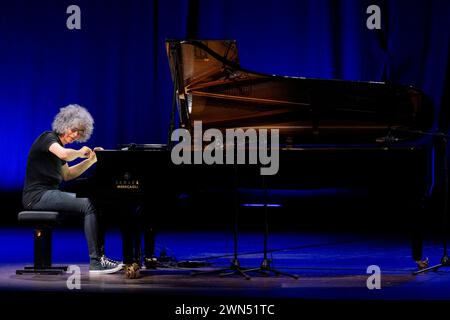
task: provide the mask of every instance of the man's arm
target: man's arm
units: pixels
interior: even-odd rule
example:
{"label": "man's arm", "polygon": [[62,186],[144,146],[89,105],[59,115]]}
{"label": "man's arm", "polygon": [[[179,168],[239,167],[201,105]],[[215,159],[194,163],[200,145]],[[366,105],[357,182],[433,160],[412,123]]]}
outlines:
{"label": "man's arm", "polygon": [[62,166],[62,174],[64,181],[66,181],[74,179],[78,177],[82,174],[96,162],[97,160],[95,153],[95,152],[91,151],[89,158],[73,166],[69,167],[67,163],[66,164]]}
{"label": "man's arm", "polygon": [[56,155],[56,156],[62,160],[66,161],[70,161],[74,160],[78,158],[88,158],[92,152],[92,150],[88,147],[84,146],[80,149],[78,150],[67,148],[62,147],[61,145],[55,142],[49,147],[49,151]]}

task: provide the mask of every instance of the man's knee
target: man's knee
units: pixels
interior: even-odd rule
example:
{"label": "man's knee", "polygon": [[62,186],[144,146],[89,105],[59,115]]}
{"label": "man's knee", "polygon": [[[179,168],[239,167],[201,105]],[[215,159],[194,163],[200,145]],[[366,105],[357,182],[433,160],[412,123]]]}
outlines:
{"label": "man's knee", "polygon": [[86,215],[93,214],[97,213],[96,212],[95,208],[91,200],[87,198],[83,198],[82,201],[81,211]]}

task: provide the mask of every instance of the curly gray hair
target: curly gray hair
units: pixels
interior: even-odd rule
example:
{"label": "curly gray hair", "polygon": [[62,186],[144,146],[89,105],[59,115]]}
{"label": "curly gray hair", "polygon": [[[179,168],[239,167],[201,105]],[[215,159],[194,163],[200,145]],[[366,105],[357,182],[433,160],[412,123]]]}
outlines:
{"label": "curly gray hair", "polygon": [[79,105],[75,104],[71,104],[67,106],[62,108],[61,108],[59,112],[55,117],[52,124],[52,129],[58,134],[64,134],[68,129],[79,128],[81,137],[78,141],[81,142],[85,142],[89,139],[92,134],[94,127],[94,122],[93,118],[89,112],[83,107]]}

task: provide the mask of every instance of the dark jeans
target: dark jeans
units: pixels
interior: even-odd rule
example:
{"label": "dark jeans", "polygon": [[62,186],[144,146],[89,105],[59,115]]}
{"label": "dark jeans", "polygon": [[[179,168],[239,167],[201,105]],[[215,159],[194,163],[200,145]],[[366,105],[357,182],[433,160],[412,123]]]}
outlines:
{"label": "dark jeans", "polygon": [[92,259],[98,259],[103,253],[104,239],[103,232],[101,237],[99,237],[98,216],[96,208],[88,198],[77,198],[75,193],[64,192],[59,190],[48,190],[43,194],[41,198],[31,209],[36,210],[52,210],[61,212],[63,214],[78,214],[84,216],[84,230],[89,252],[89,257]]}

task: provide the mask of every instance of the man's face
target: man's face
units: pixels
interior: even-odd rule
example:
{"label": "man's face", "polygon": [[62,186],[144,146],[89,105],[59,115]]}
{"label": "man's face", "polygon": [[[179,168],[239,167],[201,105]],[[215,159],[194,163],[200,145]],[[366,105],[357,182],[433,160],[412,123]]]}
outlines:
{"label": "man's face", "polygon": [[67,130],[65,134],[63,135],[62,139],[64,144],[69,144],[74,142],[81,138],[84,132],[84,130],[83,128],[73,127],[75,128],[67,129]]}

